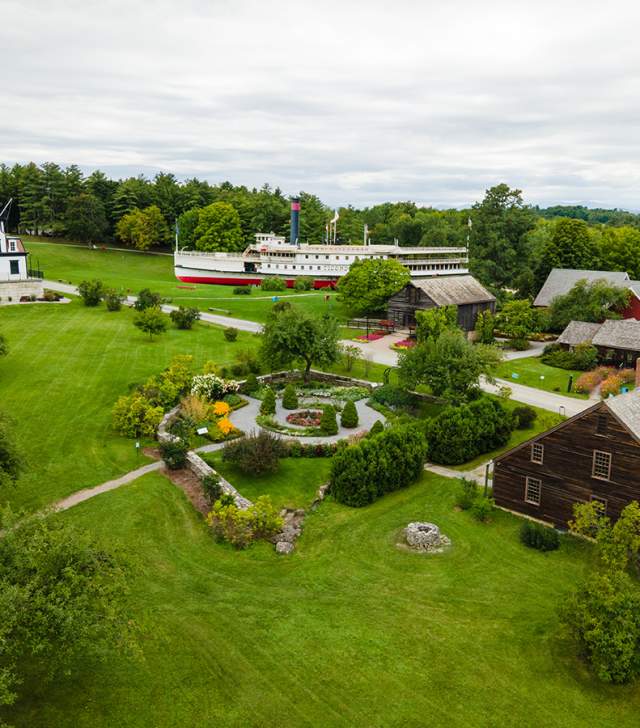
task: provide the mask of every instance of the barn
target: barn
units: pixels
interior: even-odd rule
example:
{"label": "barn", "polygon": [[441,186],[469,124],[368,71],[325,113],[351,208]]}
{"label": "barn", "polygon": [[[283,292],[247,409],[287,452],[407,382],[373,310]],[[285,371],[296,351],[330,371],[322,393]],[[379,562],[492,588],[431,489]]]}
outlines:
{"label": "barn", "polygon": [[478,313],[487,309],[495,312],[496,298],[469,274],[461,276],[444,276],[412,281],[396,294],[389,299],[387,317],[399,328],[413,328],[416,324],[416,311],[451,305],[458,306],[458,324],[464,331],[473,331]]}

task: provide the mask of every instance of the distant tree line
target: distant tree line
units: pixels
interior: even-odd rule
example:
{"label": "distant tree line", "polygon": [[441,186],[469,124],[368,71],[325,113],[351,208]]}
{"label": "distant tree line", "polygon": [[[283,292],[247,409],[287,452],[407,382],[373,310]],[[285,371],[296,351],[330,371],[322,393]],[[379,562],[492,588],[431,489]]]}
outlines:
{"label": "distant tree line", "polygon": [[[76,164],[64,168],[50,162],[40,165],[0,165],[0,202],[14,197],[8,228],[27,234],[65,237],[88,243],[116,242],[143,250],[171,245],[178,220],[181,247],[205,250],[240,250],[253,241],[258,230],[287,236],[289,225],[289,200],[279,188],[235,186],[229,182],[214,184],[194,178],[180,181],[171,173],[159,173],[152,179],[141,176],[113,180],[98,169],[86,177]],[[512,288],[525,297],[536,293],[552,267],[592,268],[628,271],[633,278],[640,279],[640,216],[620,210],[591,209],[581,206],[557,206],[543,209],[526,204],[521,191],[500,183],[487,191],[483,199],[468,209],[437,210],[410,202],[388,202],[360,209],[350,206],[338,208],[337,243],[363,243],[363,227],[367,224],[371,243],[397,243],[403,246],[470,246],[471,273],[497,293]],[[316,196],[300,192],[302,207],[300,236],[301,242],[323,242],[333,211]]]}

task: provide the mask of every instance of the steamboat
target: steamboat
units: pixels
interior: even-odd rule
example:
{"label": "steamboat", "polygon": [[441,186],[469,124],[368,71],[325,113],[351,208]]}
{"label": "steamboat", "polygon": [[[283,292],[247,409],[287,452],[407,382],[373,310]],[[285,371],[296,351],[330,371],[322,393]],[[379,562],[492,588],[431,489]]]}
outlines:
{"label": "steamboat", "polygon": [[256,233],[254,244],[249,245],[242,253],[204,252],[180,249],[177,242],[174,257],[175,278],[186,283],[239,285],[259,285],[264,278],[281,277],[288,287],[293,287],[296,277],[312,277],[314,289],[334,287],[341,276],[345,275],[354,261],[372,258],[393,259],[405,266],[413,279],[452,275],[468,274],[468,252],[466,247],[405,247],[394,244],[370,244],[365,227],[364,245],[322,244],[302,244],[298,243],[300,202],[295,197],[291,204],[291,227],[290,242],[272,233]]}

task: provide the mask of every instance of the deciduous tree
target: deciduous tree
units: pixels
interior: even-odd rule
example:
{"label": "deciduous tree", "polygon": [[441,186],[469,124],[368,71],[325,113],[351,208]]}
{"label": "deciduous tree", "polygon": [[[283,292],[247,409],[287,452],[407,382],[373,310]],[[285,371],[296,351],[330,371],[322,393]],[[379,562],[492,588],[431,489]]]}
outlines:
{"label": "deciduous tree", "polygon": [[194,231],[196,248],[203,251],[235,251],[240,250],[245,246],[239,214],[231,204],[224,202],[215,202],[200,211],[198,223]]}
{"label": "deciduous tree", "polygon": [[338,300],[342,302],[351,313],[358,315],[373,314],[383,312],[390,297],[402,289],[410,281],[410,275],[407,269],[395,260],[370,259],[356,260],[351,266],[347,274],[338,281]]}
{"label": "deciduous tree", "polygon": [[603,279],[589,282],[585,279],[577,282],[567,294],[554,298],[549,309],[550,318],[549,325],[551,330],[559,332],[565,328],[571,320],[576,320],[590,322],[600,322],[608,318],[619,318],[628,304],[631,293],[628,289],[615,286]]}

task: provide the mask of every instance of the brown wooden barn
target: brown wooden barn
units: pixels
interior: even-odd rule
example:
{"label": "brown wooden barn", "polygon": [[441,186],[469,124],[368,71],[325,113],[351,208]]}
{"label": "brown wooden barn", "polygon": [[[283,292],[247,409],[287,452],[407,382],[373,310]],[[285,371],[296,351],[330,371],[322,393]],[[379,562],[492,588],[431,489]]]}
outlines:
{"label": "brown wooden barn", "polygon": [[640,500],[640,392],[634,391],[598,403],[587,410],[501,455],[494,460],[493,496],[497,505],[550,523],[563,529],[573,517],[573,504],[597,499],[604,504],[608,516],[615,520],[626,505],[633,500]]}
{"label": "brown wooden barn", "polygon": [[495,297],[484,288],[476,279],[469,275],[461,276],[444,276],[412,281],[399,292],[389,299],[387,317],[399,328],[410,328],[416,325],[415,311],[455,304],[458,308],[458,324],[464,331],[473,331],[478,312],[488,309],[495,311]]}
{"label": "brown wooden barn", "polygon": [[572,348],[581,343],[591,343],[598,349],[599,361],[633,367],[640,356],[640,321],[633,319],[611,320],[598,324],[571,320],[556,342],[565,348]]}

